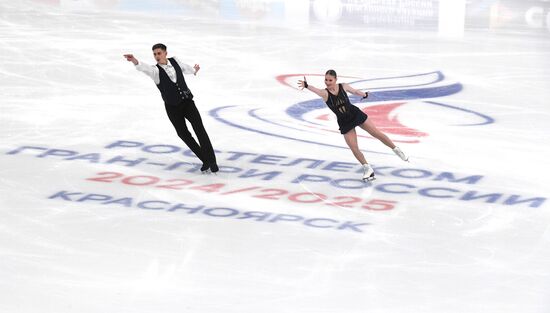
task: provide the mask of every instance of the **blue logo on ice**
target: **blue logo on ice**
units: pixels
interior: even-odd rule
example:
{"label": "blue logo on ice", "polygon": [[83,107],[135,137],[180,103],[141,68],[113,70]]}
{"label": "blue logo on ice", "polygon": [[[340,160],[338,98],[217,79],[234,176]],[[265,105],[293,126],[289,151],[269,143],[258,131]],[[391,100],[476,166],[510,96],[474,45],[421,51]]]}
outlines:
{"label": "blue logo on ice", "polygon": [[[443,102],[438,99],[459,93],[464,88],[461,83],[448,81],[440,71],[419,74],[366,79],[354,77],[339,76],[340,81],[346,81],[355,88],[361,90],[369,91],[369,97],[366,102],[354,95],[350,95],[350,101],[368,114],[370,119],[383,131],[392,135],[394,142],[419,143],[421,138],[429,135],[426,131],[403,125],[403,121],[411,123],[430,112],[434,117],[430,122],[449,123],[449,116],[461,122],[451,122],[451,126],[480,126],[494,123],[494,119],[480,112]],[[247,114],[252,121],[245,124],[221,116],[222,111],[237,108],[236,106],[228,106],[217,108],[211,111],[211,115],[219,121],[237,128],[261,134],[319,145],[345,148],[347,147],[328,144],[324,140],[315,138],[328,132],[339,133],[333,115],[329,112],[323,100],[313,95],[314,99],[297,103],[290,106],[283,112],[272,111],[264,107],[247,110]],[[293,89],[297,89],[296,84],[297,80],[305,76],[319,88],[324,84],[322,80],[323,74],[286,74],[275,77],[279,82]],[[415,118],[400,118],[402,112],[409,109],[409,117],[414,112]],[[371,138],[364,134],[359,137]],[[452,111],[452,115],[447,114]],[[299,135],[304,132],[304,136]]]}

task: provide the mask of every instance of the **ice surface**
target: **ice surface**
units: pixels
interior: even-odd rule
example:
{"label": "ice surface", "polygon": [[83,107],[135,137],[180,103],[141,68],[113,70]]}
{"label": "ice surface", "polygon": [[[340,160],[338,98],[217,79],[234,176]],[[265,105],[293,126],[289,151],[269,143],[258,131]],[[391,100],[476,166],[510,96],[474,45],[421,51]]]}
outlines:
{"label": "ice surface", "polygon": [[[550,311],[550,214],[549,204],[550,108],[550,44],[548,1],[398,1],[23,1],[0,1],[0,158],[1,162],[0,251],[0,312],[290,312],[546,313]],[[169,54],[202,67],[197,76],[186,76],[222,167],[219,175],[202,175],[169,122],[156,86],[121,56],[132,52],[139,60],[153,64],[151,46],[159,41],[167,45]],[[306,74],[311,85],[323,88],[323,73],[335,68],[341,81],[372,93],[367,102],[352,98],[410,157],[411,163],[402,162],[391,150],[358,128],[360,146],[379,176],[373,183],[361,183],[360,167],[346,146],[330,110],[313,93],[296,89],[297,80]]]}

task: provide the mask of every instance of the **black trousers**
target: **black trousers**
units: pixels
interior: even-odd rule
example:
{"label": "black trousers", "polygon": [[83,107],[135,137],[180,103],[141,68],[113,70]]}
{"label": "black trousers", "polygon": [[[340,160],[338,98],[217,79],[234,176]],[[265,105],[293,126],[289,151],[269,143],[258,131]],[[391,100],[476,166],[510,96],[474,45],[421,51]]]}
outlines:
{"label": "black trousers", "polygon": [[[178,106],[165,104],[165,106],[168,116],[178,135],[197,157],[206,165],[216,165],[216,157],[209,137],[205,129],[199,112],[193,100],[183,100]],[[189,121],[199,142],[198,144],[189,131],[186,123],[186,119]]]}

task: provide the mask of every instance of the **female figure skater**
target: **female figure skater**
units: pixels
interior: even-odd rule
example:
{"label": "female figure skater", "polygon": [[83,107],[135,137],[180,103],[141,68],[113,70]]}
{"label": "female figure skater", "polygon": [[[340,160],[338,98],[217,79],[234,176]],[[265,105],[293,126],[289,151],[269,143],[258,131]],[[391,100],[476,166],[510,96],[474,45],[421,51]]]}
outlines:
{"label": "female figure skater", "polygon": [[344,139],[358,161],[362,164],[364,171],[363,180],[371,181],[375,179],[374,171],[365,158],[358,146],[355,127],[359,126],[371,135],[393,150],[393,152],[403,160],[408,162],[408,157],[383,133],[377,129],[364,112],[355,106],[351,104],[346,92],[348,92],[366,99],[368,96],[368,92],[364,92],[355,89],[345,83],[336,83],[337,79],[337,75],[335,71],[331,69],[326,72],[325,77],[325,84],[327,88],[323,89],[319,89],[307,83],[305,76],[303,81],[299,79],[298,86],[309,90],[320,96],[331,110],[335,113],[339,127],[340,132],[344,135]]}

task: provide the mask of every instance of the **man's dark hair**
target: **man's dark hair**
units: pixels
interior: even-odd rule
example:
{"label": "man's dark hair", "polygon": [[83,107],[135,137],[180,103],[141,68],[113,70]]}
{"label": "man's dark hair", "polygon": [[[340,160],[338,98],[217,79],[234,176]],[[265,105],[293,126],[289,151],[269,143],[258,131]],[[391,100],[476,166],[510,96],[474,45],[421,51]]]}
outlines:
{"label": "man's dark hair", "polygon": [[160,43],[156,43],[158,44],[153,45],[152,50],[158,49],[162,49],[164,51],[168,50],[167,49],[167,48],[164,44]]}
{"label": "man's dark hair", "polygon": [[325,73],[325,75],[329,75],[334,77],[337,78],[337,74],[336,74],[335,70],[331,69],[329,70]]}

